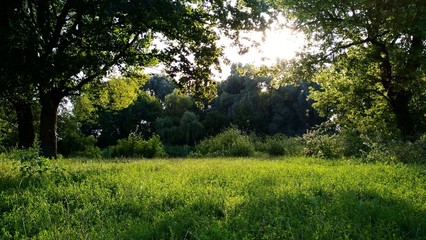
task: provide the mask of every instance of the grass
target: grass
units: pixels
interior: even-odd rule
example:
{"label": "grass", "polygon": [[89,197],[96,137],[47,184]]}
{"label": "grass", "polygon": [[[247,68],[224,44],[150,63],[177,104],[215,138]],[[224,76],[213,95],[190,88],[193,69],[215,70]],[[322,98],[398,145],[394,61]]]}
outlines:
{"label": "grass", "polygon": [[301,158],[261,159],[231,159],[134,160],[110,162],[73,159],[58,160],[59,169],[36,177],[23,179],[11,160],[0,160],[0,239],[426,239],[426,165],[389,165],[377,163],[359,163],[352,161],[331,161]]}

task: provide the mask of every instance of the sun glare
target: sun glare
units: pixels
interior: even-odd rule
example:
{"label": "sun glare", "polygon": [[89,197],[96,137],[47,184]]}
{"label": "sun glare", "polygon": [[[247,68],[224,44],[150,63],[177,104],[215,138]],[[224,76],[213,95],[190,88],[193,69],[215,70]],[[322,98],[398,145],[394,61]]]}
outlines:
{"label": "sun glare", "polygon": [[[293,31],[287,28],[282,29],[268,30],[264,34],[259,32],[251,32],[241,35],[242,43],[246,45],[250,45],[252,41],[258,42],[258,46],[251,47],[247,53],[240,55],[237,47],[233,46],[230,40],[221,40],[221,44],[225,45],[224,53],[226,58],[232,63],[252,64],[256,66],[266,65],[270,66],[276,63],[280,59],[290,60],[295,57],[296,53],[302,48],[305,43],[305,39],[302,33]],[[230,71],[230,66],[222,63],[222,72],[216,77],[222,80],[228,76]]]}
{"label": "sun glare", "polygon": [[[277,29],[276,25],[264,33],[252,31],[240,34],[240,42],[245,46],[251,46],[245,54],[240,55],[238,47],[234,46],[231,40],[223,36],[219,41],[218,44],[224,47],[224,58],[229,61],[222,61],[221,67],[222,71],[220,72],[213,69],[214,79],[219,81],[225,79],[229,76],[231,69],[230,64],[236,63],[247,64],[251,64],[256,66],[260,66],[264,65],[271,66],[279,60],[289,60],[295,57],[296,53],[301,50],[305,43],[305,37],[302,33],[286,28]],[[164,70],[164,65],[146,68],[145,72],[159,74]],[[161,48],[163,43],[159,40],[155,41],[156,46]],[[255,41],[256,46],[252,46]]]}
{"label": "sun glare", "polygon": [[284,29],[276,31],[270,31],[266,33],[266,38],[265,42],[261,45],[260,50],[258,53],[266,60],[265,64],[271,64],[275,63],[277,59],[286,59],[288,60],[294,58],[296,54],[296,52],[302,48],[304,43],[304,39],[301,33],[294,32],[289,29]]}

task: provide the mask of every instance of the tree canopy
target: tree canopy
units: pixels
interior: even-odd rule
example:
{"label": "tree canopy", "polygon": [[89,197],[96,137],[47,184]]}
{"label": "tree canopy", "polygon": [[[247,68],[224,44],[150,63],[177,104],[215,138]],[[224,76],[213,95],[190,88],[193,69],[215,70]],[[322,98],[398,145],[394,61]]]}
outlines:
{"label": "tree canopy", "polygon": [[[266,21],[262,13],[268,10],[264,2],[252,1],[238,1],[238,3],[220,0],[191,1],[155,0],[130,1],[112,0],[54,0],[50,1],[6,0],[1,3],[1,25],[0,60],[1,84],[6,87],[1,96],[13,102],[27,103],[37,98],[41,106],[40,129],[40,138],[43,155],[56,157],[56,123],[58,105],[65,96],[78,94],[86,84],[99,81],[114,68],[124,71],[133,68],[150,66],[160,61],[166,65],[169,73],[179,77],[178,83],[196,96],[212,94],[210,77],[212,65],[217,64],[222,49],[215,43],[219,33],[225,34],[236,40],[240,29],[261,29],[265,27]],[[29,109],[25,113],[32,115]],[[17,91],[21,94],[11,94]]]}
{"label": "tree canopy", "polygon": [[[18,147],[30,147],[38,133],[43,156],[57,157],[57,127],[58,110],[64,99],[72,101],[74,112],[61,114],[61,132],[70,136],[69,142],[84,139],[83,143],[105,147],[133,134],[139,138],[157,133],[156,140],[160,139],[167,144],[185,144],[191,147],[204,137],[218,132],[230,124],[246,132],[255,132],[264,135],[279,133],[289,135],[299,135],[324,120],[310,106],[342,128],[352,128],[351,133],[364,134],[375,132],[379,135],[399,137],[412,143],[420,139],[426,131],[426,2],[422,0],[403,1],[391,0],[320,1],[316,0],[243,0],[239,1],[223,0],[51,0],[47,1],[5,0],[0,2],[0,114],[0,138],[19,138]],[[308,40],[307,46],[295,59],[281,63],[271,70],[273,78],[260,76],[249,67],[234,68],[229,78],[218,84],[211,79],[212,70],[218,67],[223,50],[218,41],[221,36],[228,36],[238,45],[240,31],[263,30],[281,13],[288,26],[304,32]],[[149,78],[142,74],[144,68],[162,64],[169,78],[157,76]],[[275,87],[278,77],[282,77],[286,82]],[[14,135],[4,127],[19,129]],[[72,151],[80,151],[86,144],[80,144]],[[73,129],[81,130],[80,134],[73,134]],[[12,109],[16,114],[8,116]]]}
{"label": "tree canopy", "polygon": [[426,65],[426,2],[421,0],[405,1],[389,0],[323,1],[311,0],[305,1],[285,0],[283,1],[273,1],[279,9],[283,10],[284,15],[290,19],[292,27],[302,30],[307,36],[310,41],[310,49],[304,53],[317,70],[324,69],[322,74],[334,75],[345,81],[361,81],[365,90],[372,91],[382,97],[393,115],[396,126],[404,137],[408,139],[415,138],[425,132],[425,110],[424,106],[426,83],[425,69]]}

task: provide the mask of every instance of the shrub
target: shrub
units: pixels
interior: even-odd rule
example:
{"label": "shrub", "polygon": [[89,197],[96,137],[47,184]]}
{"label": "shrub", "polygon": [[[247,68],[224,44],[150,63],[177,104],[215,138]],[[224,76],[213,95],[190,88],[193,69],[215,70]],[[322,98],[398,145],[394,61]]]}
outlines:
{"label": "shrub", "polygon": [[393,143],[391,142],[393,141],[378,141],[377,139],[373,140],[372,140],[368,137],[364,136],[364,144],[367,148],[367,150],[363,151],[362,158],[364,161],[369,162],[397,162],[397,158],[394,151],[393,147],[397,146],[399,144]]}
{"label": "shrub", "polygon": [[68,152],[64,153],[66,155],[64,156],[75,157],[96,158],[101,158],[102,155],[99,147],[95,146],[96,140],[94,136],[83,136],[79,138],[80,142],[76,144],[78,146],[74,146],[68,149]]}
{"label": "shrub", "polygon": [[68,113],[64,113],[59,117],[58,128],[58,133],[59,137],[58,144],[58,152],[66,157],[79,157],[98,158],[101,156],[101,152],[99,148],[95,146],[97,140],[93,135],[87,136],[82,133],[80,129],[80,124],[76,118]]}
{"label": "shrub", "polygon": [[325,122],[303,135],[303,141],[305,145],[305,155],[310,156],[324,158],[358,157],[360,157],[368,150],[368,146],[365,145],[365,140],[363,136],[361,136],[357,130],[352,128],[344,128],[332,122]]}
{"label": "shrub", "polygon": [[108,152],[109,152],[110,157],[142,157],[147,158],[162,157],[166,156],[163,144],[162,144],[159,136],[155,135],[148,140],[144,140],[141,136],[135,133],[131,133],[127,139],[119,139],[117,145],[110,147]]}
{"label": "shrub", "polygon": [[305,155],[314,157],[325,158],[337,158],[342,156],[343,150],[342,144],[339,141],[338,134],[336,130],[336,126],[331,122],[325,122],[314,129],[303,135],[303,139],[305,146],[305,150],[304,148]]}
{"label": "shrub", "polygon": [[90,158],[97,159],[102,158],[102,152],[100,148],[96,146],[87,146],[85,150],[75,152],[69,155],[71,157],[77,157]]}
{"label": "shrub", "polygon": [[378,161],[381,162],[391,162],[414,163],[426,163],[426,134],[414,142],[405,141],[392,139],[393,140],[385,139],[373,140],[366,138],[365,144],[369,150],[364,152],[363,159],[367,161],[374,162]]}
{"label": "shrub", "polygon": [[35,145],[36,146],[31,148],[25,149],[14,149],[8,154],[11,159],[18,161],[16,166],[19,171],[22,178],[20,184],[24,183],[31,184],[38,184],[42,183],[45,179],[52,179],[59,176],[63,176],[63,169],[57,165],[57,162],[54,162],[47,158],[41,156],[39,147]]}
{"label": "shrub", "polygon": [[230,128],[213,137],[204,140],[199,143],[196,147],[196,155],[213,156],[232,156],[236,157],[249,156],[253,156],[255,151],[254,145],[248,136],[244,135],[237,129],[233,128]]}
{"label": "shrub", "polygon": [[171,157],[188,157],[193,149],[193,147],[190,147],[186,145],[176,145],[172,146],[170,145],[166,145],[164,149],[165,149],[166,154]]}
{"label": "shrub", "polygon": [[40,175],[48,171],[49,169],[49,159],[40,156],[38,148],[32,147],[34,148],[22,149],[15,149],[10,152],[11,158],[19,161],[18,166],[21,176],[26,177],[32,177]]}
{"label": "shrub", "polygon": [[294,137],[290,138],[286,136],[281,134],[276,134],[278,135],[271,136],[267,136],[264,141],[260,145],[259,151],[268,153],[271,156],[285,156],[283,155],[291,156],[295,156],[302,155],[303,151],[303,145],[301,139],[299,138]]}
{"label": "shrub", "polygon": [[396,148],[397,150],[396,155],[399,161],[406,163],[426,163],[426,134],[422,136],[416,141],[412,143],[411,142],[407,142],[399,147],[401,148]]}

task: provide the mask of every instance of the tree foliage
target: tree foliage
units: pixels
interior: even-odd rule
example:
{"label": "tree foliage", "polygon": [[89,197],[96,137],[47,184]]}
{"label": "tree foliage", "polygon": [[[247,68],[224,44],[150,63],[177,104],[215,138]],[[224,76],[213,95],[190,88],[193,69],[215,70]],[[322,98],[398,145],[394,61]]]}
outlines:
{"label": "tree foliage", "polygon": [[[426,63],[425,51],[426,41],[426,2],[420,0],[406,1],[359,0],[353,1],[318,1],[314,0],[304,1],[284,0],[286,1],[274,1],[277,7],[283,10],[286,17],[291,18],[292,27],[302,30],[308,37],[310,49],[305,56],[309,56],[310,63],[315,63],[316,70],[333,65],[331,69],[325,71],[320,74],[336,73],[342,81],[353,81],[370,93],[372,89],[386,102],[387,107],[392,114],[395,124],[404,137],[410,139],[420,136],[425,130],[424,111],[424,100],[426,81],[425,69]],[[366,102],[373,96],[362,94],[360,100]],[[384,104],[383,101],[373,101],[370,103]],[[374,114],[375,106],[371,105],[370,111]],[[361,86],[355,82],[362,82]]]}
{"label": "tree foliage", "polygon": [[156,119],[155,124],[156,131],[167,144],[178,145],[194,145],[196,141],[201,140],[204,136],[205,130],[203,125],[199,122],[199,116],[195,113],[199,112],[196,106],[193,98],[180,92],[179,90],[175,89],[172,93],[166,96],[164,101],[162,114]]}
{"label": "tree foliage", "polygon": [[101,84],[96,88],[91,88],[75,99],[73,113],[75,116],[75,120],[81,122],[80,130],[87,135],[92,135],[97,137],[97,146],[104,148],[111,145],[115,145],[118,139],[126,138],[132,132],[148,137],[154,132],[153,124],[160,113],[162,108],[159,100],[148,92],[142,89],[143,84],[147,81],[146,76],[123,77],[111,80]]}
{"label": "tree foliage", "polygon": [[[282,86],[273,89],[271,78],[259,76],[253,73],[250,66],[240,67],[235,66],[233,71],[230,77],[218,86],[219,95],[211,104],[211,108],[208,112],[208,120],[212,128],[226,127],[226,124],[217,124],[223,121],[232,124],[245,131],[253,131],[262,135],[272,135],[278,133],[289,135],[298,135],[303,134],[306,130],[323,121],[323,120],[311,106],[312,101],[307,99],[309,92],[309,84],[300,80],[298,84]],[[214,121],[209,119],[214,117]],[[226,118],[222,119],[221,115]],[[211,127],[206,125],[207,128]]]}
{"label": "tree foliage", "polygon": [[[377,65],[368,63],[368,61],[363,61],[364,56],[360,56],[360,53],[356,51],[350,51],[347,56],[338,61],[332,66],[323,70],[316,75],[313,80],[319,83],[321,89],[317,91],[312,91],[310,97],[316,102],[312,105],[323,115],[332,117],[333,121],[339,123],[341,128],[347,128],[356,129],[360,134],[375,137],[379,136],[393,139],[397,137],[395,115],[393,114],[389,103],[383,95],[384,89],[381,84],[372,80],[373,76],[377,76],[379,69]],[[361,75],[360,69],[364,70]]]}
{"label": "tree foliage", "polygon": [[[211,85],[210,76],[212,65],[217,64],[222,49],[216,44],[219,31],[236,39],[238,35],[236,31],[244,29],[263,29],[266,21],[262,13],[268,10],[264,3],[255,1],[241,1],[237,3],[219,0],[194,1],[148,0],[139,1],[99,0],[95,1],[77,0],[30,1],[26,0],[14,1],[2,1],[1,8],[0,76],[0,81],[7,91],[2,91],[2,97],[17,102],[27,102],[37,98],[41,107],[40,124],[40,138],[43,154],[55,158],[57,141],[56,133],[57,123],[57,111],[59,104],[64,97],[80,93],[85,84],[98,82],[115,67],[121,70],[149,66],[161,61],[168,67],[167,72],[180,78],[178,83],[197,97],[211,94],[211,88],[203,88]],[[153,39],[160,40],[160,44],[153,45]],[[19,91],[18,98],[10,94]],[[19,126],[29,126],[28,121]],[[26,110],[27,114],[32,115],[31,110]]]}

